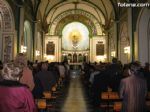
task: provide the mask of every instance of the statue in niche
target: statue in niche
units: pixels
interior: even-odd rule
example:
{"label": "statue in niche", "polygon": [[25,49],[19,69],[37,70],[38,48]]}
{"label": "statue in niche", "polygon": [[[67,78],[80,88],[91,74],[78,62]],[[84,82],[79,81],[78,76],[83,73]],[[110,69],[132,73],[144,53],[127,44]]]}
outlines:
{"label": "statue in niche", "polygon": [[96,55],[104,55],[104,46],[103,41],[102,43],[101,41],[97,43],[96,46]]}
{"label": "statue in niche", "polygon": [[54,43],[49,41],[46,46],[46,54],[49,55],[54,55],[55,53],[55,44]]}

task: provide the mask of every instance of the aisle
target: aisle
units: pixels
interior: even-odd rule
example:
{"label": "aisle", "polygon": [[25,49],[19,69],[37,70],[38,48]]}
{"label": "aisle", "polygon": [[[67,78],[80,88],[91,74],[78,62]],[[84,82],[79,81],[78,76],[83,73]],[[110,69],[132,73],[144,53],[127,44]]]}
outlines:
{"label": "aisle", "polygon": [[87,103],[85,97],[84,99],[82,84],[81,86],[80,78],[78,77],[71,79],[70,84],[69,91],[67,92],[69,92],[63,108],[62,108],[61,112],[89,112],[87,108],[87,104],[86,106]]}

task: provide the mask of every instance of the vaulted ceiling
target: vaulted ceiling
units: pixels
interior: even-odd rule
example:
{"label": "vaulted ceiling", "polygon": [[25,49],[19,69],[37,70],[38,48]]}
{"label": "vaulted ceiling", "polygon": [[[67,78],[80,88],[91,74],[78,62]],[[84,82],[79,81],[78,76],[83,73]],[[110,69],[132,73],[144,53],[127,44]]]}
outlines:
{"label": "vaulted ceiling", "polygon": [[67,10],[75,9],[79,9],[84,10],[89,12],[91,11],[96,13],[93,14],[98,16],[96,17],[102,20],[101,23],[107,26],[108,26],[111,20],[111,19],[116,20],[118,17],[118,11],[117,0],[41,0],[39,5],[38,10],[37,18],[39,19],[39,14],[41,17],[44,29],[48,29],[47,28],[51,21],[53,21],[53,15],[55,18],[55,14],[59,11],[60,13]]}
{"label": "vaulted ceiling", "polygon": [[[77,4],[78,6],[82,4],[85,5],[87,5],[94,8],[95,10],[99,10],[104,14],[105,18],[109,17],[110,16],[112,11],[114,11],[113,6],[114,8],[113,3],[111,0],[41,0],[40,7],[39,5],[39,9],[41,13],[41,14],[43,17],[48,16],[48,15],[51,11],[55,9],[56,10],[60,8],[58,7],[66,7],[69,3],[70,5],[73,4],[71,5]],[[82,7],[77,7],[80,8]]]}
{"label": "vaulted ceiling", "polygon": [[[121,2],[133,2],[138,1],[136,0],[11,0],[17,2],[19,3],[17,4],[21,4],[27,2],[31,7],[34,17],[34,18],[32,19],[37,20],[41,19],[40,20],[43,26],[42,26],[44,30],[48,29],[49,24],[53,21],[56,16],[56,14],[58,15],[64,11],[76,9],[80,9],[89,12],[94,13],[94,16],[97,16],[98,19],[100,19],[101,24],[105,25],[106,28],[109,27],[110,24],[112,20],[115,21],[117,21],[119,18],[120,12],[120,8],[118,7],[118,3]],[[143,1],[147,1],[148,0],[146,0]],[[140,0],[138,0],[139,2]]]}

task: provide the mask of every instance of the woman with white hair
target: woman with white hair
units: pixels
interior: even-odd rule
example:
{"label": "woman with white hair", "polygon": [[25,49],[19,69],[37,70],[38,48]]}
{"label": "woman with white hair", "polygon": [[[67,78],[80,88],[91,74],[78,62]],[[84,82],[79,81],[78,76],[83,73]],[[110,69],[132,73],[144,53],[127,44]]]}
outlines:
{"label": "woman with white hair", "polygon": [[18,64],[22,66],[23,68],[23,73],[21,74],[23,74],[20,80],[21,83],[25,84],[29,87],[30,91],[32,91],[34,87],[35,86],[33,77],[32,72],[27,65],[27,60],[26,56],[22,53],[19,53],[16,57],[16,59],[14,61],[17,66]]}
{"label": "woman with white hair", "polygon": [[0,112],[37,112],[34,102],[34,100],[30,91],[27,87],[26,85],[20,83],[19,81],[22,75],[22,67],[20,65],[16,65],[13,63],[5,63],[4,66],[2,70],[2,74],[1,75],[3,79],[0,83]]}

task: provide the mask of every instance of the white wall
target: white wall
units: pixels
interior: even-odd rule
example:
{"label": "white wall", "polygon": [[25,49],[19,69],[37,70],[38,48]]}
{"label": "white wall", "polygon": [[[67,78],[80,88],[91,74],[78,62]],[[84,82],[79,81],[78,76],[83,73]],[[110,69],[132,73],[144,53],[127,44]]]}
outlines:
{"label": "white wall", "polygon": [[[107,61],[107,48],[108,50],[107,45],[106,36],[95,36],[97,37],[92,37],[90,40],[90,61],[93,62],[106,61]],[[98,57],[96,55],[96,44],[99,42],[97,41],[102,41],[104,45],[104,55],[105,59],[104,60],[102,59],[98,59]],[[102,58],[102,57],[101,56],[101,58]]]}
{"label": "white wall", "polygon": [[[60,45],[59,41],[60,43],[59,36],[54,36],[46,35],[45,38],[45,44],[44,42],[45,45],[44,50],[44,54],[46,54],[46,45],[48,42],[49,41],[53,42],[55,45],[55,51],[54,58],[52,59],[48,59],[49,62],[53,62],[57,61],[57,62],[61,60],[58,58],[61,58],[60,51],[61,53],[61,50],[59,46],[60,46],[59,43]],[[45,60],[47,60],[46,57]]]}
{"label": "white wall", "polygon": [[138,58],[142,65],[144,65],[145,62],[150,62],[150,56],[149,58],[150,54],[150,45],[149,47],[150,41],[150,36],[148,32],[149,32],[148,29],[148,25],[150,24],[148,24],[150,20],[150,9],[146,8],[145,8],[141,11],[141,15],[140,13],[138,20],[137,27],[138,35],[137,33],[138,37],[137,35],[138,41],[138,56],[139,56]]}

